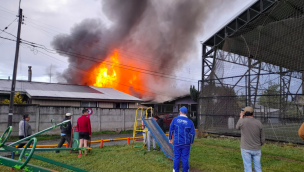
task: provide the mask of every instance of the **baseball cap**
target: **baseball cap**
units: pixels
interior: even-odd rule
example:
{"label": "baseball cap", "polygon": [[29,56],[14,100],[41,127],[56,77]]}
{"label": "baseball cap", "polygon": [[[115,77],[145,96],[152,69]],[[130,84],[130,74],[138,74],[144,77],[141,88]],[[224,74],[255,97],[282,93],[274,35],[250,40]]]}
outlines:
{"label": "baseball cap", "polygon": [[70,113],[66,113],[66,116],[72,116],[72,114]]}
{"label": "baseball cap", "polygon": [[185,114],[187,114],[187,108],[184,106],[179,109],[180,111],[181,112]]}
{"label": "baseball cap", "polygon": [[249,107],[245,107],[244,112],[247,113],[245,112],[253,113],[254,111],[252,107],[248,106]]}

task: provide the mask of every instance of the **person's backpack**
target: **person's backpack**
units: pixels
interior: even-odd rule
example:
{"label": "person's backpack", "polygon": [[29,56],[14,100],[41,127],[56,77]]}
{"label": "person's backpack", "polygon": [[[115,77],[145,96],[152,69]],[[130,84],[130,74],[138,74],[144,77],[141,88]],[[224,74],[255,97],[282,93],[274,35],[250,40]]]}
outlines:
{"label": "person's backpack", "polygon": [[304,140],[304,122],[299,129],[298,134],[301,139]]}

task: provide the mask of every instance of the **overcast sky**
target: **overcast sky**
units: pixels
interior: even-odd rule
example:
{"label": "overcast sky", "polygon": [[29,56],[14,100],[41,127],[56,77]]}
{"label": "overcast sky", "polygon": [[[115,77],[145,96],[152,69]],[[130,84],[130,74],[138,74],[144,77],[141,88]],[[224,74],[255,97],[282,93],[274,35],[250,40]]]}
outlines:
{"label": "overcast sky", "polygon": [[[101,0],[25,0],[20,3],[25,17],[24,25],[22,25],[21,38],[26,40],[44,45],[51,48],[50,43],[55,35],[62,33],[68,34],[72,26],[87,18],[101,18],[107,26],[112,23],[103,14],[101,6]],[[33,49],[21,45],[18,67],[17,79],[27,79],[27,74],[28,66],[32,66],[33,74],[33,81],[49,82],[49,78],[46,71],[51,65],[57,67],[53,67],[53,71],[61,72],[68,67],[67,58],[56,54],[50,54],[52,57],[47,56]],[[198,47],[201,46],[200,41],[204,41],[214,33],[229,20],[238,13],[246,6],[256,0],[213,0],[222,2],[220,7],[221,11],[219,11],[214,7],[209,14],[207,22],[203,23],[202,33],[198,34],[196,42]],[[19,0],[1,0],[0,7],[0,30],[11,24],[6,31],[17,36],[17,23],[16,16],[18,12],[18,6]],[[12,75],[13,71],[13,64],[15,53],[15,49],[16,43],[14,42],[0,39],[0,79],[5,79]],[[201,79],[201,48],[198,48],[198,51],[191,54],[193,60],[185,62],[184,67],[178,75],[195,79]],[[14,37],[0,31],[0,36],[14,39]],[[52,82],[57,82],[56,78],[52,78]]]}

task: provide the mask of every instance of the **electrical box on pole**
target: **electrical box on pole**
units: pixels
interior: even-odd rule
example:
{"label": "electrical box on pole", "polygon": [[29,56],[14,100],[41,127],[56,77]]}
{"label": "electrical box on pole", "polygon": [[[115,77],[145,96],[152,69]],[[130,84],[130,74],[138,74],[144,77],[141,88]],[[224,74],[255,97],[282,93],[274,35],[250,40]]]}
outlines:
{"label": "electrical box on pole", "polygon": [[21,26],[23,18],[22,9],[19,8],[19,16],[18,27],[17,38],[16,45],[15,58],[14,63],[13,76],[11,88],[10,99],[9,109],[8,120],[8,126],[12,126],[12,118],[13,114],[14,102],[15,88],[16,82],[17,68],[18,64],[19,50],[20,42]]}

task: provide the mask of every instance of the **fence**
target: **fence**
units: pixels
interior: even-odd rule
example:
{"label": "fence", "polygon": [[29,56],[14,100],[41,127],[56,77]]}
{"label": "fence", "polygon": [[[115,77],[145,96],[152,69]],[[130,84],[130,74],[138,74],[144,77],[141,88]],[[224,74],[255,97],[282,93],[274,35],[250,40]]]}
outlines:
{"label": "fence", "polygon": [[[82,114],[83,108],[77,107],[66,107],[50,106],[28,105],[14,105],[13,128],[12,135],[18,135],[19,121],[22,120],[22,114],[30,114],[30,123],[33,132],[38,132],[48,127],[52,126],[51,119],[55,119],[57,123],[61,122],[64,118],[66,113],[72,113],[72,125],[76,127],[77,120]],[[135,117],[136,109],[117,109],[95,108],[90,108],[93,110],[93,113],[90,117],[92,130],[93,132],[102,131],[114,131],[133,130],[133,126]],[[8,111],[8,105],[0,105],[0,133],[4,132],[7,127]],[[61,129],[57,128],[45,133],[46,134],[59,134]]]}

